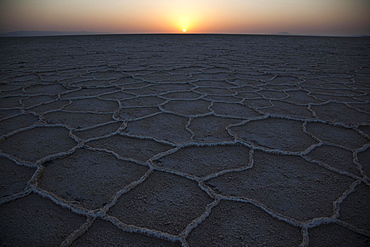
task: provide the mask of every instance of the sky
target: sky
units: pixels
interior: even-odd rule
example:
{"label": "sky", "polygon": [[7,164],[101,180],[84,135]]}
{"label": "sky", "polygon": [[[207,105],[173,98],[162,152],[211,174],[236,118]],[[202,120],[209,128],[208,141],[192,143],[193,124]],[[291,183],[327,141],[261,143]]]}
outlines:
{"label": "sky", "polygon": [[0,33],[19,31],[80,31],[118,33],[228,33],[255,34],[273,34],[283,32],[302,35],[333,35],[337,36],[358,35],[370,35],[370,0],[0,0]]}

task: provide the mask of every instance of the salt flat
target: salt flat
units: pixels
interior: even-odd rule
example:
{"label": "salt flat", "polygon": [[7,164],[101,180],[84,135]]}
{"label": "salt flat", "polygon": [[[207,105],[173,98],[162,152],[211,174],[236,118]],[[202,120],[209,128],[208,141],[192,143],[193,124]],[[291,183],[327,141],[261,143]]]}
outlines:
{"label": "salt flat", "polygon": [[0,246],[328,246],[369,246],[370,242],[370,96],[370,38],[227,35],[105,35],[99,36],[39,37],[35,38],[1,38],[0,113],[0,157],[1,163]]}

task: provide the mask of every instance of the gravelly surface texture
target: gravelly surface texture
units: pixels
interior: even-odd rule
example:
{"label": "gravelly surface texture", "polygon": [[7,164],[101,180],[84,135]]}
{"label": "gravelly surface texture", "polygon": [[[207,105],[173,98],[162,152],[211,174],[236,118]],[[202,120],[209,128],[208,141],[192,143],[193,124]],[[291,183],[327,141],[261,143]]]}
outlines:
{"label": "gravelly surface texture", "polygon": [[370,246],[370,240],[370,94],[370,38],[358,38],[225,35],[108,35],[102,36],[18,38],[0,38],[1,63],[0,68],[0,190],[0,246]]}

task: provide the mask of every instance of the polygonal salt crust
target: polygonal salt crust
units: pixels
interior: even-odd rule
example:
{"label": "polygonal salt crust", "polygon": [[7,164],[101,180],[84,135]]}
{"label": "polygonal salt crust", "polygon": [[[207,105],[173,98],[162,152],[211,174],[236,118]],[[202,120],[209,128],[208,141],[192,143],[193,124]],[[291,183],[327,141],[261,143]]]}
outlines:
{"label": "polygonal salt crust", "polygon": [[35,194],[32,194],[25,197],[7,203],[0,206],[1,213],[0,216],[0,237],[2,246],[59,246],[67,236],[80,227],[85,222],[86,218],[82,216],[74,214],[69,210],[56,205],[51,201]]}
{"label": "polygonal salt crust", "polygon": [[322,145],[322,146],[317,147],[308,154],[306,155],[310,158],[324,163],[339,170],[351,173],[358,176],[361,176],[360,172],[357,170],[357,166],[353,161],[353,153],[347,150],[340,148],[326,145]]}
{"label": "polygonal salt crust", "polygon": [[203,117],[199,117],[192,119],[189,129],[193,131],[194,135],[193,139],[197,141],[206,142],[232,141],[234,138],[227,132],[226,127],[232,124],[236,124],[242,121],[241,119],[228,118],[224,117],[208,116]]}
{"label": "polygonal salt crust", "polygon": [[324,101],[337,101],[343,103],[351,103],[364,102],[359,99],[353,98],[355,97],[345,96],[338,96],[328,95],[314,94],[310,94],[314,97],[319,100]]}
{"label": "polygonal salt crust", "polygon": [[235,93],[227,89],[222,88],[204,87],[199,87],[201,88],[197,88],[193,90],[195,91],[203,94],[212,95],[229,96],[231,96]]}
{"label": "polygonal salt crust", "polygon": [[277,85],[275,84],[282,85],[280,84],[289,85],[296,85],[301,82],[303,81],[297,77],[287,76],[277,76],[277,77],[270,81],[268,83],[272,85]]}
{"label": "polygonal salt crust", "polygon": [[336,103],[331,102],[324,105],[313,105],[312,108],[315,111],[318,118],[331,122],[337,122],[343,123],[349,125],[363,125],[370,124],[370,114],[363,113],[356,110],[345,105],[346,104]]}
{"label": "polygonal salt crust", "polygon": [[192,79],[201,80],[221,80],[232,79],[235,77],[227,73],[210,73],[202,72],[204,73],[200,73],[194,74],[192,75]]}
{"label": "polygonal salt crust", "polygon": [[[257,87],[255,87],[251,85],[244,85],[243,83],[243,86],[237,87],[228,88],[231,90],[231,91],[241,93],[245,93],[249,92],[250,93],[255,92],[261,90]],[[259,97],[261,97],[260,94]],[[246,84],[248,84],[247,82]]]}
{"label": "polygonal salt crust", "polygon": [[352,104],[347,104],[351,107],[356,109],[360,111],[364,111],[365,113],[369,113],[370,115],[370,104],[368,103],[350,103]]}
{"label": "polygonal salt crust", "polygon": [[321,140],[325,142],[335,144],[346,147],[349,149],[357,149],[370,142],[365,138],[354,131],[354,130],[338,126],[333,126],[328,124],[318,123],[307,123],[307,131],[315,136]]}
{"label": "polygonal salt crust", "polygon": [[121,157],[134,159],[139,161],[144,162],[155,155],[166,151],[172,148],[171,146],[151,140],[140,139],[119,135],[115,135],[113,136],[88,142],[87,145],[93,147],[111,150],[121,156]]}
{"label": "polygonal salt crust", "polygon": [[4,153],[10,154],[20,160],[32,163],[36,161],[49,155],[67,151],[74,147],[77,143],[73,139],[69,137],[69,131],[62,127],[35,127],[35,128],[27,130],[22,131],[15,134],[0,142],[0,150]]}
{"label": "polygonal salt crust", "polygon": [[72,74],[73,72],[71,74],[67,73],[64,75],[61,76],[64,78],[58,79],[63,85],[69,85],[73,83],[76,83],[88,80],[88,77],[82,77],[77,70],[76,72],[75,70],[75,74]]}
{"label": "polygonal salt crust", "polygon": [[[133,76],[127,76],[129,77],[124,76],[124,77],[118,79],[112,80],[112,84],[126,84],[131,83],[140,82],[143,80],[136,78],[131,77]],[[125,67],[126,68],[128,68],[127,64]]]}
{"label": "polygonal salt crust", "polygon": [[167,92],[171,91],[175,92],[176,91],[180,91],[189,90],[195,86],[185,83],[165,83],[163,84],[157,84],[150,87],[150,88],[159,92]]}
{"label": "polygonal salt crust", "polygon": [[331,224],[324,224],[314,228],[309,229],[309,246],[316,247],[339,246],[369,246],[370,242],[370,238],[352,231],[342,226],[333,223]]}
{"label": "polygonal salt crust", "polygon": [[322,86],[322,87],[327,88],[325,87],[334,88],[345,88],[347,87],[347,83],[348,84],[354,83],[352,81],[352,75],[338,74],[334,76],[321,76],[320,79],[321,80],[323,81]]}
{"label": "polygonal salt crust", "polygon": [[120,78],[126,77],[128,76],[119,71],[112,70],[108,70],[106,71],[98,71],[95,73],[89,73],[89,75],[93,75],[95,77],[102,78],[106,80],[116,80]]}
{"label": "polygonal salt crust", "polygon": [[92,99],[74,99],[71,104],[65,107],[64,110],[68,111],[72,111],[79,112],[77,111],[94,112],[113,112],[119,107],[118,102],[112,101],[102,100],[94,98],[90,98]]}
{"label": "polygonal salt crust", "polygon": [[158,93],[158,91],[150,86],[149,87],[141,88],[128,89],[124,89],[125,92],[130,94],[138,96],[142,96],[157,95]]}
{"label": "polygonal salt crust", "polygon": [[85,88],[65,94],[61,96],[61,99],[73,99],[78,98],[95,96],[111,92],[115,92],[117,89],[118,88],[114,88],[110,87],[111,88]]}
{"label": "polygonal salt crust", "polygon": [[363,132],[363,133],[369,137],[370,140],[370,125],[367,126],[359,126],[358,129]]}
{"label": "polygonal salt crust", "polygon": [[22,107],[21,103],[20,102],[21,100],[26,98],[27,97],[11,96],[9,97],[1,97],[0,100],[0,108],[11,108]]}
{"label": "polygonal salt crust", "polygon": [[162,106],[165,110],[169,111],[183,115],[189,116],[194,115],[199,115],[203,114],[210,113],[210,110],[208,108],[211,104],[212,103],[204,100],[172,100]]}
{"label": "polygonal salt crust", "polygon": [[[363,95],[352,97],[359,100],[362,102],[366,101],[367,103],[370,99],[370,94],[367,93],[366,95]],[[369,89],[364,89],[367,90]]]}
{"label": "polygonal salt crust", "polygon": [[12,161],[4,157],[0,157],[0,173],[2,174],[2,178],[0,182],[0,197],[9,196],[22,191],[26,187],[27,183],[31,178],[35,171],[35,168],[32,168],[18,165]]}
{"label": "polygonal salt crust", "polygon": [[275,115],[286,116],[305,119],[313,118],[313,116],[312,112],[308,110],[307,106],[302,106],[284,102],[271,100],[271,103],[274,105],[271,107],[260,109],[263,112],[271,115]]}
{"label": "polygonal salt crust", "polygon": [[325,169],[315,164],[309,162],[298,156],[288,156],[268,154],[257,150],[254,155],[254,164],[253,168],[240,172],[232,172],[210,180],[206,183],[217,192],[229,196],[234,196],[253,199],[265,205],[277,213],[303,221],[319,217],[330,217],[333,213],[333,202],[339,198],[350,186],[354,181],[353,179],[333,172]]}
{"label": "polygonal salt crust", "polygon": [[300,229],[292,226],[287,223],[275,219],[271,216],[255,206],[251,204],[229,201],[221,201],[220,204],[213,208],[209,216],[196,228],[189,234],[188,241],[191,246],[298,246],[302,240]]}
{"label": "polygonal salt crust", "polygon": [[241,102],[242,100],[242,99],[234,97],[235,96],[226,96],[212,95],[208,95],[204,98],[207,99],[208,99],[215,102],[227,102],[234,103]]}
{"label": "polygonal salt crust", "polygon": [[119,91],[117,92],[116,90],[116,92],[108,94],[106,94],[99,96],[99,98],[106,99],[121,100],[133,98],[135,97],[135,95]]}
{"label": "polygonal salt crust", "polygon": [[112,121],[112,114],[102,114],[92,113],[70,112],[49,112],[51,113],[46,113],[44,116],[46,122],[53,124],[65,124],[73,128],[84,128]]}
{"label": "polygonal salt crust", "polygon": [[14,116],[19,115],[22,113],[20,109],[11,109],[7,110],[1,109],[0,112],[0,119],[7,118]]}
{"label": "polygonal salt crust", "polygon": [[99,88],[103,88],[108,87],[113,85],[110,84],[111,80],[94,79],[92,80],[87,80],[79,82],[70,83],[71,86],[78,87]]}
{"label": "polygonal salt crust", "polygon": [[232,133],[238,137],[251,144],[272,149],[278,149],[284,151],[297,152],[301,152],[305,150],[312,145],[317,143],[313,138],[303,132],[302,123],[298,121],[289,120],[285,119],[279,119],[269,118],[267,119],[257,120],[251,121],[243,125],[230,128]]}
{"label": "polygonal salt crust", "polygon": [[166,101],[164,100],[166,99],[162,99],[155,96],[145,96],[141,97],[131,99],[123,100],[122,101],[122,106],[127,107],[132,107],[136,106],[145,107],[154,107],[159,105]]}
{"label": "polygonal salt crust", "polygon": [[334,89],[316,88],[308,88],[306,89],[312,93],[323,94],[324,94],[332,96],[349,96],[347,97],[359,96],[363,94],[363,93],[358,92],[348,89]]}
{"label": "polygonal salt crust", "polygon": [[225,81],[215,80],[199,80],[192,83],[194,84],[201,87],[214,87],[225,88],[232,87],[233,85]]}
{"label": "polygonal salt crust", "polygon": [[39,76],[34,73],[27,72],[23,72],[23,74],[20,74],[19,72],[14,74],[13,75],[11,78],[8,79],[12,82],[20,82],[24,83],[25,82],[29,83],[30,81],[34,81],[39,82],[40,80]]}
{"label": "polygonal salt crust", "polygon": [[10,133],[18,129],[24,128],[32,125],[40,119],[38,117],[31,114],[24,114],[26,115],[21,115],[13,117],[0,121],[0,135],[4,135],[8,133]]}
{"label": "polygonal salt crust", "polygon": [[368,148],[368,149],[358,154],[358,160],[362,167],[362,169],[369,178],[370,176],[370,148]]}
{"label": "polygonal salt crust", "polygon": [[183,91],[181,92],[173,92],[169,93],[161,94],[161,97],[164,97],[168,99],[197,99],[203,95],[190,91]]}
{"label": "polygonal salt crust", "polygon": [[151,115],[157,113],[161,112],[159,108],[157,107],[133,107],[129,108],[121,108],[117,114],[116,115],[117,118],[124,120],[131,120]]}
{"label": "polygonal salt crust", "polygon": [[288,94],[288,92],[286,91],[297,90],[297,86],[293,85],[283,85],[285,84],[280,85],[276,85],[264,84],[266,85],[262,85],[260,88],[264,90],[270,90],[279,91],[283,91]]}
{"label": "polygonal salt crust", "polygon": [[316,99],[308,94],[307,92],[303,91],[290,91],[286,92],[289,96],[283,100],[294,104],[303,104],[318,103],[322,103],[322,101]]}
{"label": "polygonal salt crust", "polygon": [[143,235],[142,234],[125,232],[119,229],[115,226],[109,222],[101,220],[96,220],[88,231],[73,242],[71,246],[87,246],[91,247],[110,246],[149,246],[147,247],[153,246],[170,247],[181,246],[181,243],[175,243],[160,239]]}
{"label": "polygonal salt crust", "polygon": [[257,112],[246,106],[241,104],[227,103],[222,103],[216,102],[212,105],[211,110],[212,110],[217,114],[222,115],[235,117],[239,117],[244,119],[253,118],[260,116]]}
{"label": "polygonal salt crust", "polygon": [[257,94],[259,94],[266,99],[281,99],[287,97],[287,94],[283,92],[279,91],[269,90],[260,90],[262,91],[258,91]]}
{"label": "polygonal salt crust", "polygon": [[119,81],[115,81],[111,83],[114,84],[118,86],[121,86],[123,90],[125,89],[142,88],[149,87],[147,86],[153,85],[152,83],[144,82],[140,80],[133,80],[129,83],[128,84],[126,79],[125,81],[127,82],[120,84],[121,80],[117,80]]}
{"label": "polygonal salt crust", "polygon": [[39,94],[39,93],[56,95],[64,93],[68,91],[69,90],[62,85],[60,84],[47,84],[43,85],[39,84],[40,85],[33,85],[25,88],[25,92],[29,94]]}
{"label": "polygonal salt crust", "polygon": [[23,85],[21,84],[23,83],[18,83],[12,84],[14,83],[9,83],[3,82],[4,80],[2,79],[2,82],[0,84],[1,88],[0,86],[0,92],[3,93],[8,92],[21,90]]}
{"label": "polygonal salt crust", "polygon": [[144,175],[149,168],[129,162],[117,159],[114,155],[103,152],[79,149],[76,152],[66,157],[53,160],[46,163],[39,186],[44,189],[53,193],[74,204],[79,204],[90,209],[96,209],[102,207],[109,202],[111,197],[117,192],[132,182],[138,180]]}
{"label": "polygonal salt crust", "polygon": [[266,74],[255,71],[251,72],[249,72],[240,74],[236,74],[236,77],[241,79],[236,79],[234,83],[243,84],[249,84],[253,82],[251,81],[255,81],[259,84],[261,84],[260,80],[261,81],[269,81],[274,78],[274,75],[270,74]]}
{"label": "polygonal salt crust", "polygon": [[269,100],[261,99],[245,99],[243,102],[243,104],[253,108],[260,108],[269,107],[273,106],[271,102]]}
{"label": "polygonal salt crust", "polygon": [[261,99],[261,96],[254,92],[238,92],[236,96],[233,96],[237,98],[248,99]]}
{"label": "polygonal salt crust", "polygon": [[38,95],[40,96],[36,96],[30,97],[26,99],[21,100],[22,104],[26,107],[24,108],[30,108],[32,106],[37,105],[43,103],[51,102],[55,100],[57,98],[55,97],[44,95]]}
{"label": "polygonal salt crust", "polygon": [[174,68],[170,71],[171,73],[182,74],[188,75],[190,74],[201,73],[202,71],[202,67],[200,66],[192,66],[191,64],[187,64],[186,66],[179,68]]}
{"label": "polygonal salt crust", "polygon": [[206,176],[223,170],[244,167],[248,166],[249,162],[249,149],[242,146],[235,146],[225,145],[223,146],[207,146],[197,147],[199,146],[186,147],[176,152],[160,158],[160,159],[154,161],[155,165],[161,167],[179,171],[200,177]]}
{"label": "polygonal salt crust", "polygon": [[204,68],[206,69],[202,70],[208,74],[209,73],[213,74],[218,73],[224,73],[226,74],[233,73],[233,70],[231,70],[227,68],[214,67],[212,68]]}
{"label": "polygonal salt crust", "polygon": [[339,213],[340,213],[339,219],[357,227],[370,233],[370,203],[369,205],[370,199],[370,187],[364,184],[359,184],[355,189],[355,191],[349,194],[340,205],[340,209]]}
{"label": "polygonal salt crust", "polygon": [[62,107],[67,105],[71,102],[68,101],[60,100],[49,103],[45,104],[44,104],[30,108],[29,111],[40,113],[43,113],[49,111],[61,109]]}
{"label": "polygonal salt crust", "polygon": [[113,216],[125,223],[137,226],[161,231],[172,234],[179,234],[193,220],[200,216],[205,211],[206,207],[213,200],[207,194],[198,187],[196,182],[184,178],[179,176],[162,172],[153,172],[146,181],[133,189],[127,193],[122,195],[115,205],[107,213]]}
{"label": "polygonal salt crust", "polygon": [[131,122],[129,122],[127,127],[124,131],[130,134],[147,137],[147,136],[176,143],[180,143],[190,141],[191,135],[186,129],[185,127],[188,121],[187,118],[171,114],[163,113],[143,119]]}
{"label": "polygonal salt crust", "polygon": [[111,134],[115,132],[119,129],[122,124],[122,122],[114,122],[116,123],[112,123],[101,126],[94,128],[82,131],[74,131],[73,134],[74,134],[79,138],[87,140],[86,139],[94,138]]}
{"label": "polygonal salt crust", "polygon": [[158,83],[163,82],[186,82],[189,80],[189,76],[187,75],[178,74],[174,74],[162,72],[154,72],[154,73],[143,75],[137,77],[146,81]]}

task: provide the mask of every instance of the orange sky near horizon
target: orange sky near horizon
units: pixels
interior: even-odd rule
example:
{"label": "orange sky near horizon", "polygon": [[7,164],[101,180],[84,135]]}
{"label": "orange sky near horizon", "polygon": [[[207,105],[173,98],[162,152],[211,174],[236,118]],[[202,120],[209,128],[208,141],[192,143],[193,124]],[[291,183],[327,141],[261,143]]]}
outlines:
{"label": "orange sky near horizon", "polygon": [[184,28],[189,33],[242,33],[265,34],[284,32],[307,35],[357,35],[370,34],[370,0],[243,0],[109,0],[1,0],[0,5],[0,33],[23,30],[28,31],[82,31],[120,33],[181,33]]}

